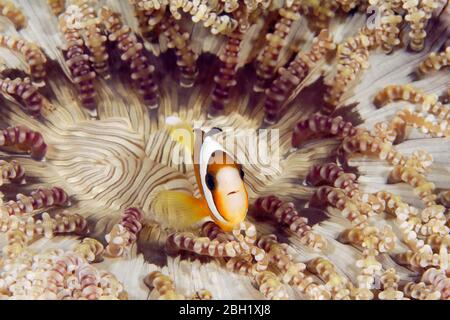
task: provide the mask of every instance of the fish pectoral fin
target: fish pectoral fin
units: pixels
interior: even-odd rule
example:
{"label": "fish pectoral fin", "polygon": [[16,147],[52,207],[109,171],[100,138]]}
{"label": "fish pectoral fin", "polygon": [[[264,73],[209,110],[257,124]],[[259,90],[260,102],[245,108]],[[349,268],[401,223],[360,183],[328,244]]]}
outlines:
{"label": "fish pectoral fin", "polygon": [[205,206],[204,201],[184,192],[170,190],[166,190],[157,194],[153,202],[152,206],[156,221],[164,226],[173,228],[179,230],[188,229],[201,220],[209,215],[209,212]]}

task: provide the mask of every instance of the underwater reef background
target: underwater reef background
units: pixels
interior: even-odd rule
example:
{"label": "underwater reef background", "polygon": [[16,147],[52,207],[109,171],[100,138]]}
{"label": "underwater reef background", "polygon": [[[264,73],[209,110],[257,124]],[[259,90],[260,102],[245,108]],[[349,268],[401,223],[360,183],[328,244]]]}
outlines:
{"label": "underwater reef background", "polygon": [[[0,119],[2,131],[0,138],[1,199],[0,210],[0,298],[5,299],[431,299],[450,298],[449,235],[450,174],[449,113],[450,78],[448,68],[450,58],[449,37],[450,12],[448,1],[414,0],[343,0],[239,1],[227,0],[33,1],[0,1]],[[279,141],[265,150],[279,167],[267,176],[243,140],[238,138],[236,147],[243,167],[250,205],[246,221],[227,234],[211,221],[179,231],[154,206],[154,198],[161,190],[178,190],[199,196],[192,165],[173,161],[177,145],[166,130],[166,118],[174,115],[200,127],[232,128],[233,133],[264,129],[278,129]],[[218,142],[226,140],[228,129],[218,135]]]}

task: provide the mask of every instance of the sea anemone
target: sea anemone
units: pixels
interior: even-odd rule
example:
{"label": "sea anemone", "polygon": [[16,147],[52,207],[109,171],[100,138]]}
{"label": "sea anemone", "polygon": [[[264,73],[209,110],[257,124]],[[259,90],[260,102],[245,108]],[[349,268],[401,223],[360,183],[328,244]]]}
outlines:
{"label": "sea anemone", "polygon": [[[442,299],[450,298],[449,239],[450,172],[448,135],[450,82],[449,11],[448,1],[428,0],[219,0],[97,0],[4,1],[0,1],[0,35],[1,151],[0,245],[0,297],[7,299]],[[232,147],[243,166],[250,205],[247,218],[228,233],[209,220],[185,230],[158,218],[154,199],[161,190],[176,190],[199,196],[192,165],[186,161],[167,130],[166,119],[174,115],[199,128],[222,128],[216,139],[225,146],[230,135],[238,136]],[[267,161],[255,157],[255,145],[262,149]],[[254,132],[257,140],[247,140]]]}

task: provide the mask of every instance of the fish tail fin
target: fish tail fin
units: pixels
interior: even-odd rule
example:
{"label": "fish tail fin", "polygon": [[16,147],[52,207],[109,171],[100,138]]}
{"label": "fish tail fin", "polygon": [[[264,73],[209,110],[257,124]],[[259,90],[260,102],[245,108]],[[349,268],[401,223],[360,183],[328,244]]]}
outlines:
{"label": "fish tail fin", "polygon": [[181,191],[165,190],[160,192],[156,195],[152,205],[152,208],[155,215],[155,220],[164,226],[173,228],[177,230],[184,230],[190,228],[201,220],[209,215],[209,212],[203,201],[187,193]]}
{"label": "fish tail fin", "polygon": [[192,126],[186,121],[181,119],[177,116],[171,116],[166,118],[166,127],[172,139],[181,145],[187,150],[192,153],[194,146],[194,134]]}

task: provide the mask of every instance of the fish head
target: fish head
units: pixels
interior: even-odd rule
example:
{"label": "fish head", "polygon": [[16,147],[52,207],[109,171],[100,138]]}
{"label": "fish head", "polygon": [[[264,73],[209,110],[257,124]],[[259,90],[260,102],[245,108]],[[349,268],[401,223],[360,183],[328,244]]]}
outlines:
{"label": "fish head", "polygon": [[208,202],[209,209],[217,214],[211,214],[212,219],[225,231],[229,231],[245,219],[248,209],[248,195],[244,181],[244,173],[241,165],[235,163],[233,159],[225,152],[217,151],[212,154],[207,170],[207,173],[204,178],[208,191],[212,196]]}

